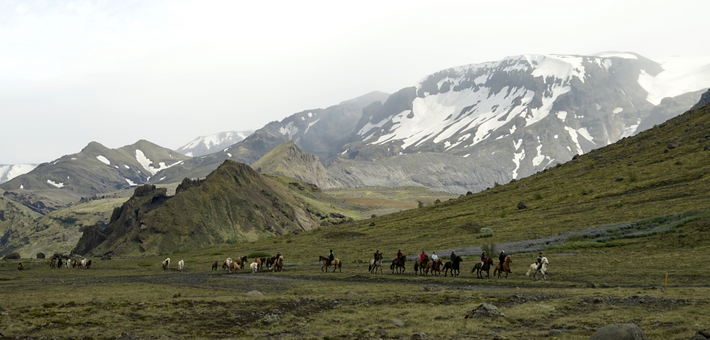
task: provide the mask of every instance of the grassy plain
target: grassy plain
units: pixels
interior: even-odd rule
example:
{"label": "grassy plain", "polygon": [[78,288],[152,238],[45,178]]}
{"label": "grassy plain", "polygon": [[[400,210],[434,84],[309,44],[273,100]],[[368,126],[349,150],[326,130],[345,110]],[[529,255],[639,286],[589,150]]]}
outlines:
{"label": "grassy plain", "polygon": [[[587,339],[597,328],[618,322],[632,322],[639,325],[648,339],[689,339],[697,330],[710,328],[710,274],[705,270],[710,248],[705,241],[710,235],[710,219],[700,219],[684,225],[681,232],[622,240],[624,245],[608,248],[551,249],[544,252],[551,262],[547,281],[533,280],[523,274],[536,255],[532,253],[513,254],[513,273],[506,279],[478,279],[469,271],[477,258],[465,258],[459,277],[413,276],[413,262],[408,262],[406,274],[392,274],[387,265],[383,275],[367,273],[366,256],[341,256],[345,262],[342,272],[323,273],[313,254],[299,252],[288,243],[279,244],[288,264],[282,273],[265,272],[254,274],[243,271],[236,274],[210,270],[211,261],[253,253],[258,248],[237,245],[139,258],[126,258],[103,261],[95,259],[92,269],[49,269],[46,260],[23,260],[27,270],[17,271],[15,261],[0,260],[0,332],[5,337],[40,338],[162,338],[208,339],[223,338],[339,339],[406,338],[421,332],[434,339],[486,339],[495,337],[491,332],[509,338]],[[465,315],[483,302],[496,305],[506,317],[465,319]],[[166,255],[172,258],[172,265],[166,272],[159,265]],[[185,272],[177,272],[176,262],[185,258]],[[253,290],[261,292],[264,297],[250,297],[245,294]],[[404,327],[397,326],[392,319],[403,321]],[[599,288],[588,288],[588,282],[594,282]],[[668,273],[668,286],[663,285]]]}

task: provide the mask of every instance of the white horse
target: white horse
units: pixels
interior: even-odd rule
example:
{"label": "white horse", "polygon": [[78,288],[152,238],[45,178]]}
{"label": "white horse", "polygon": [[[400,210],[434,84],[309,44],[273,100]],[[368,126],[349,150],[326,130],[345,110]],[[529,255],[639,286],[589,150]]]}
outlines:
{"label": "white horse", "polygon": [[67,259],[65,262],[65,266],[67,269],[71,267],[71,259]]}
{"label": "white horse", "polygon": [[183,271],[184,267],[184,260],[181,259],[178,263],[178,269],[179,271]]}
{"label": "white horse", "polygon": [[166,258],[163,262],[162,260],[162,266],[164,270],[164,271],[169,268],[170,260],[171,262],[170,258]]}
{"label": "white horse", "polygon": [[252,273],[256,273],[257,272],[259,267],[258,263],[254,262],[250,264],[250,268]]}
{"label": "white horse", "polygon": [[228,258],[224,260],[223,265],[223,270],[229,271],[231,268],[231,264],[233,261],[231,257],[228,257]]}
{"label": "white horse", "polygon": [[535,280],[536,278],[537,273],[540,272],[543,280],[546,280],[546,275],[548,271],[548,267],[549,263],[546,257],[543,257],[541,261],[541,267],[539,271],[537,263],[535,263],[531,264],[529,269],[526,273],[526,276],[530,276],[531,272],[533,274],[533,278],[531,279]]}
{"label": "white horse", "polygon": [[85,269],[89,269],[91,265],[91,261],[85,258],[80,262],[80,266]]}

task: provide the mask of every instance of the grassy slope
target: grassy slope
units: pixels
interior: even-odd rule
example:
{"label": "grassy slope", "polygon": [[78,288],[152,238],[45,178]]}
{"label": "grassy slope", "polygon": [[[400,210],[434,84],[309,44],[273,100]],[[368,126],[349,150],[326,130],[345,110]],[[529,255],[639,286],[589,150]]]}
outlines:
{"label": "grassy slope", "polygon": [[[370,253],[378,248],[391,255],[399,248],[410,255],[420,250],[445,249],[537,238],[598,225],[638,220],[650,217],[693,210],[707,210],[710,197],[707,174],[710,170],[710,151],[704,149],[710,142],[705,136],[710,132],[710,115],[706,107],[685,114],[636,136],[579,157],[563,165],[512,183],[479,193],[439,204],[324,229],[319,229],[288,238],[288,245],[281,244],[285,240],[261,241],[240,246],[246,251],[288,249],[293,253],[294,261],[303,261],[330,248],[336,249],[350,261],[371,257]],[[476,239],[471,224],[494,229],[493,238]],[[669,143],[678,140],[682,145],[664,152]],[[529,208],[519,210],[516,205],[524,200]]]}

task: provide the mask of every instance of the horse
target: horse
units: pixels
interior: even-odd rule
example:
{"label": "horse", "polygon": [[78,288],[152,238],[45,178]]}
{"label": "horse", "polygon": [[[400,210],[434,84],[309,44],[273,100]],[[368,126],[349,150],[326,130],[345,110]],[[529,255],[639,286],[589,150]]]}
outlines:
{"label": "horse", "polygon": [[72,260],[71,262],[71,259],[66,259],[65,264],[65,266],[67,269],[70,268]]}
{"label": "horse", "polygon": [[184,268],[184,260],[181,259],[178,263],[178,270],[182,272]]}
{"label": "horse", "polygon": [[283,270],[283,263],[284,259],[283,256],[279,256],[279,258],[275,260],[272,266],[272,272],[276,272],[277,271],[279,272]]}
{"label": "horse", "polygon": [[63,265],[64,264],[61,257],[57,258],[57,269],[61,269],[61,268]]}
{"label": "horse", "polygon": [[271,268],[275,262],[276,262],[277,258],[276,256],[273,256],[266,259],[266,265],[268,269],[272,269]]}
{"label": "horse", "polygon": [[415,260],[414,266],[415,276],[418,275],[424,275],[424,270],[425,266],[429,263],[429,259],[427,255],[424,260],[420,260],[420,259]]}
{"label": "horse", "polygon": [[266,264],[267,258],[265,257],[261,257],[256,259],[260,261],[256,262],[259,264],[259,270],[262,270],[263,266]]}
{"label": "horse", "polygon": [[76,260],[72,261],[72,268],[76,268],[77,264],[78,266],[78,262],[79,261]]}
{"label": "horse", "polygon": [[[84,258],[80,263],[81,267],[85,269],[90,269],[91,264],[92,264],[91,260]],[[169,262],[169,259],[168,260]]]}
{"label": "horse", "polygon": [[240,267],[235,260],[230,263],[229,269],[229,273],[234,273],[238,272],[241,268]]}
{"label": "horse", "polygon": [[396,268],[398,273],[402,273],[406,270],[405,265],[406,261],[406,257],[404,254],[402,257],[396,258],[392,261],[391,268],[393,275]]}
{"label": "horse", "polygon": [[243,257],[238,257],[236,260],[237,263],[240,267],[240,269],[244,269],[246,265],[247,260],[247,256],[241,256]]}
{"label": "horse", "polygon": [[[328,260],[330,259],[319,254],[319,261],[323,264],[321,270],[325,269],[326,273],[328,269],[328,266],[333,265],[334,267],[333,271],[334,273],[336,269],[339,269],[341,273],[342,271],[342,265],[341,261],[337,258],[335,258],[331,261]],[[330,264],[327,263],[330,262]]]}
{"label": "horse", "polygon": [[166,258],[163,262],[162,260],[162,267],[164,271],[168,269],[169,268],[170,260],[171,262],[170,258]]}
{"label": "horse", "polygon": [[463,260],[463,258],[459,256],[455,256],[451,261],[447,261],[444,265],[445,277],[446,277],[449,270],[451,270],[452,276],[458,276],[460,273],[460,264]]}
{"label": "horse", "polygon": [[376,259],[371,259],[370,262],[370,267],[369,265],[368,270],[372,275],[372,273],[376,273],[378,268],[382,274],[382,255],[378,254]]}
{"label": "horse", "polygon": [[434,275],[439,276],[443,265],[443,261],[442,259],[438,259],[432,263],[431,267],[431,271],[432,275]]}
{"label": "horse", "polygon": [[490,269],[494,264],[492,258],[488,258],[486,262],[479,262],[472,268],[471,273],[475,271],[478,278],[483,278],[482,272],[485,271],[487,274],[486,278],[490,278]]}
{"label": "horse", "polygon": [[536,263],[531,264],[529,269],[526,273],[526,276],[530,276],[531,272],[533,275],[532,279],[535,280],[538,272],[542,274],[542,280],[546,280],[546,276],[548,269],[549,262],[546,257],[543,257],[541,261],[541,266],[539,270],[538,269],[538,264]]}
{"label": "horse", "polygon": [[[260,269],[261,269],[262,265],[264,264],[265,260],[261,260],[264,258],[255,258],[253,262],[257,264],[257,268]],[[251,268],[251,265],[250,266]]]}
{"label": "horse", "polygon": [[50,269],[55,269],[57,266],[57,260],[56,258],[52,258],[51,262],[50,263]]}
{"label": "horse", "polygon": [[22,262],[20,262],[19,264],[18,262],[18,267],[17,269],[21,271],[24,270],[24,266]]}
{"label": "horse", "polygon": [[[505,276],[506,280],[509,272],[510,274],[510,264],[512,263],[512,259],[510,255],[506,256],[503,263],[498,263],[495,268],[493,274],[495,276],[497,271],[498,277],[499,279],[502,272],[505,272]],[[501,264],[502,266],[502,271],[501,268]]]}
{"label": "horse", "polygon": [[224,260],[222,266],[223,270],[228,271],[231,265],[231,264],[233,261],[231,257],[228,257],[228,258]]}
{"label": "horse", "polygon": [[252,273],[256,273],[257,272],[259,268],[259,264],[256,262],[254,262],[250,264],[250,268]]}
{"label": "horse", "polygon": [[212,271],[217,270],[218,266],[218,261],[214,261],[212,264],[211,272]]}

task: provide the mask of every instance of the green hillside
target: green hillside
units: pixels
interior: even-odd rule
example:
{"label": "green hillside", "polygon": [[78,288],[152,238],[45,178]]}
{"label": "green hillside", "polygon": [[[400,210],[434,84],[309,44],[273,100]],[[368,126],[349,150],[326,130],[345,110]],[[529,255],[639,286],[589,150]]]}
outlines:
{"label": "green hillside", "polygon": [[[662,215],[682,213],[692,215],[700,211],[710,210],[710,186],[707,176],[710,172],[710,107],[706,106],[682,115],[638,135],[578,157],[566,163],[511,183],[500,185],[485,191],[436,204],[348,224],[299,234],[288,238],[288,244],[271,245],[262,241],[240,247],[246,251],[277,248],[291,250],[293,261],[303,260],[328,248],[335,248],[352,259],[366,257],[377,248],[392,254],[400,247],[408,254],[417,253],[422,249],[447,249],[534,239],[559,235],[560,233],[614,223],[636,221]],[[481,228],[491,228],[494,236],[487,238],[477,238]],[[517,207],[523,201],[526,208]]]}
{"label": "green hillside", "polygon": [[296,179],[300,181],[317,185],[320,189],[328,189],[340,186],[338,181],[328,175],[325,169],[319,160],[318,156],[304,152],[291,140],[276,147],[250,166],[257,171],[264,174],[271,174],[289,177]]}
{"label": "green hillside", "polygon": [[290,233],[296,233],[318,227],[324,220],[339,222],[352,219],[335,211],[335,206],[327,207],[299,192],[320,191],[317,187],[303,184],[292,180],[286,185],[258,173],[246,165],[227,160],[204,180],[185,179],[172,197],[166,196],[166,189],[148,185],[137,188],[132,198],[113,211],[108,229],[87,228],[74,251],[83,255],[90,252],[95,254],[112,253],[121,255],[146,253],[154,254],[182,249],[193,249],[219,244],[252,241],[262,238]]}

